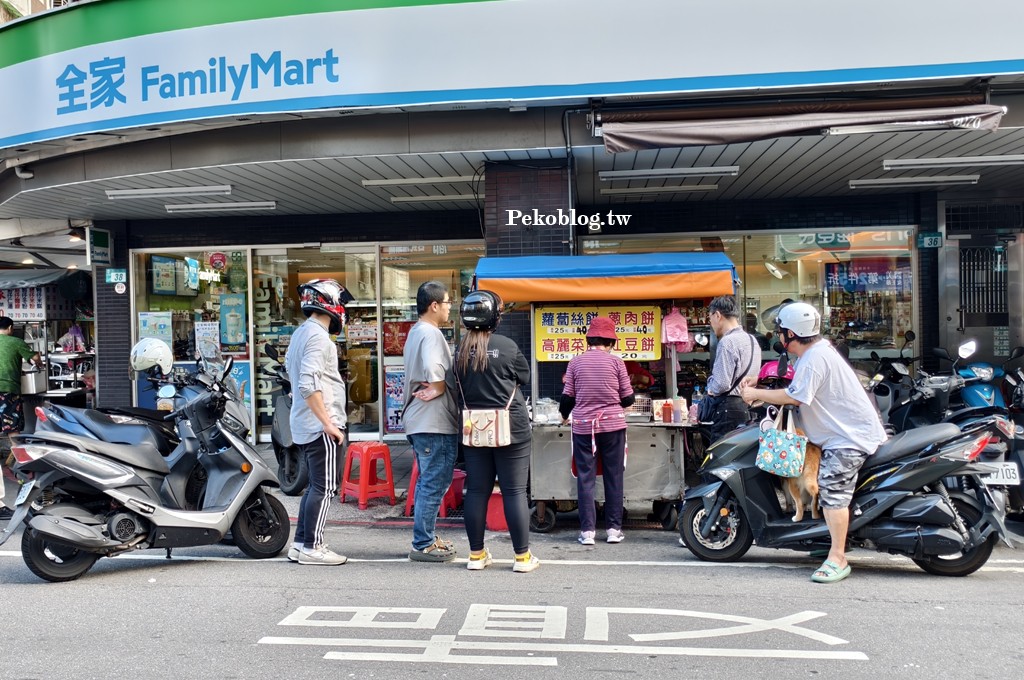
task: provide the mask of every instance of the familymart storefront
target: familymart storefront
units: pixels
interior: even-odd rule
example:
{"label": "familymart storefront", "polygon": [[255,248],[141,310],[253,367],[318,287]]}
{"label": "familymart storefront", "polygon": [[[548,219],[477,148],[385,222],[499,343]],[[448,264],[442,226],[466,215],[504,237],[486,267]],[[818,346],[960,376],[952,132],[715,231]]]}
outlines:
{"label": "familymart storefront", "polygon": [[[133,338],[158,337],[173,347],[176,368],[192,369],[197,352],[213,347],[223,355],[234,357],[234,375],[262,440],[268,440],[275,404],[282,387],[272,378],[274,362],[266,351],[272,344],[283,358],[292,333],[304,320],[295,287],[314,278],[334,278],[357,298],[346,307],[347,326],[337,339],[341,369],[348,386],[349,433],[353,440],[404,438],[400,415],[404,374],[402,356],[406,335],[417,319],[415,297],[420,283],[436,279],[448,286],[453,298],[460,299],[470,289],[472,274],[484,249],[482,242],[450,241],[429,243],[413,242],[307,245],[205,247],[189,249],[140,249],[131,252]],[[441,330],[454,348],[460,330],[457,305],[452,308],[451,322]],[[155,397],[144,381],[136,382],[136,405],[153,406]]]}

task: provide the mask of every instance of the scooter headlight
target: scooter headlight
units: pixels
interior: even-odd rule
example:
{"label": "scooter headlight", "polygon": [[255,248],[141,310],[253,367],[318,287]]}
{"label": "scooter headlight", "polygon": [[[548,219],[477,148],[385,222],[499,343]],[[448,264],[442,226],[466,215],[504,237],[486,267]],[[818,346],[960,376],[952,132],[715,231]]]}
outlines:
{"label": "scooter headlight", "polygon": [[992,380],[994,373],[994,367],[973,367],[972,369],[976,377],[977,377],[984,382],[988,382]]}

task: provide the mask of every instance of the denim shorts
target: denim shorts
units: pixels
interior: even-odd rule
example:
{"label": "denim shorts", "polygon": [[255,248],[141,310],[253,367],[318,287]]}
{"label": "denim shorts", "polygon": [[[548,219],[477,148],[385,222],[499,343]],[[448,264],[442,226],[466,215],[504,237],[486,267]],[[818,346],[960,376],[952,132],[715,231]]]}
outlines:
{"label": "denim shorts", "polygon": [[842,509],[850,506],[860,470],[864,464],[869,454],[863,451],[852,449],[845,448],[841,449],[823,449],[818,475],[819,493],[819,501],[822,508],[835,509]]}

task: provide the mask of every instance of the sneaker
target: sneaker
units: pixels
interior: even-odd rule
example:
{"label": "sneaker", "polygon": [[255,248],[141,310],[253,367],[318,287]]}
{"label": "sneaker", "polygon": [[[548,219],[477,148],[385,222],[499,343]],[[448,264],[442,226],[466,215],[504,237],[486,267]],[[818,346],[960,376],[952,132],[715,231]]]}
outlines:
{"label": "sneaker", "polygon": [[297,561],[299,565],[339,565],[347,563],[347,557],[336,553],[330,550],[327,545],[320,545],[312,550],[308,550],[304,548],[299,553]]}
{"label": "sneaker", "polygon": [[527,573],[533,571],[540,565],[540,561],[530,552],[523,559],[518,556],[515,557],[513,565],[513,572],[520,573]]}
{"label": "sneaker", "polygon": [[456,551],[451,543],[444,541],[436,537],[434,543],[421,550],[415,548],[409,552],[408,556],[411,561],[430,562],[449,562],[455,559],[456,555]]}
{"label": "sneaker", "polygon": [[606,533],[606,542],[610,544],[614,544],[622,542],[624,539],[624,533],[619,529],[608,529]]}
{"label": "sneaker", "polygon": [[471,554],[470,555],[467,562],[467,570],[482,570],[493,563],[492,554],[485,548],[482,554],[478,556]]}
{"label": "sneaker", "polygon": [[595,545],[596,531],[582,531],[577,539],[579,543],[586,546]]}
{"label": "sneaker", "polygon": [[299,561],[300,551],[301,553],[301,548],[293,545],[289,549],[287,554],[287,558],[289,561],[294,563]]}

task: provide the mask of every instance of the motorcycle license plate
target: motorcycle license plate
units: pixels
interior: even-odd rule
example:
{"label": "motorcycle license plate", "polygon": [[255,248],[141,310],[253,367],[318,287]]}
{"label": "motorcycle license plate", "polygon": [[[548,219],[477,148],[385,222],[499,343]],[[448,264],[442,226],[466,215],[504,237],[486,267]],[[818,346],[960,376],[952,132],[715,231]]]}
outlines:
{"label": "motorcycle license plate", "polygon": [[987,463],[990,465],[998,467],[998,470],[981,478],[986,485],[1001,486],[1015,486],[1020,485],[1020,471],[1016,463],[1012,462],[1001,462],[999,463]]}
{"label": "motorcycle license plate", "polygon": [[32,489],[34,488],[35,480],[32,480],[22,486],[17,497],[15,501],[15,505],[16,507],[20,505],[26,501]]}

